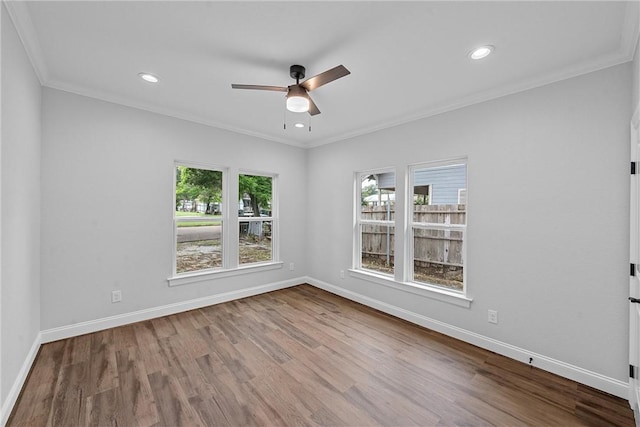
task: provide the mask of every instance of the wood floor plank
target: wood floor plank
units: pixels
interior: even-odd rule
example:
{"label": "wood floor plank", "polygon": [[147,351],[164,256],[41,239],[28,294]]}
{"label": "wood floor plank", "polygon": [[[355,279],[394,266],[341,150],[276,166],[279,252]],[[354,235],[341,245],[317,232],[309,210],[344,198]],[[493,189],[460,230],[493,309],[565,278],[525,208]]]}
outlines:
{"label": "wood floor plank", "polygon": [[147,374],[145,366],[140,354],[140,350],[136,347],[130,347],[119,350],[116,354],[119,382],[119,390],[123,404],[121,411],[124,425],[139,426],[150,426],[159,422],[159,418]]}
{"label": "wood floor plank", "polygon": [[[295,378],[302,382],[308,389],[312,390],[318,399],[323,403],[325,407],[330,408],[331,416],[344,421],[344,424],[328,424],[331,425],[372,426],[379,424],[366,410],[352,404],[345,399],[342,393],[334,387],[323,377],[311,371],[303,364],[300,361],[293,359],[282,366]],[[330,416],[321,411],[317,416],[313,414],[312,419],[317,422],[319,417]],[[322,421],[320,424],[325,425]]]}
{"label": "wood floor plank", "polygon": [[328,426],[420,425],[437,426],[634,426],[634,418],[627,401],[396,318],[307,285],[303,285],[42,345],[7,426],[152,426],[156,427],[321,425]]}
{"label": "wood floor plank", "polygon": [[53,426],[65,426],[86,425],[86,400],[89,395],[89,390],[93,389],[91,385],[89,362],[81,362],[76,364],[67,365],[61,368],[57,380],[55,392],[51,407],[47,424]]}
{"label": "wood floor plank", "polygon": [[113,329],[113,335],[114,347],[115,351],[131,347],[136,347],[137,343],[134,329],[132,325],[125,325]]}
{"label": "wood floor plank", "polygon": [[85,418],[87,426],[111,426],[115,427],[123,425],[126,425],[120,414],[124,405],[118,389],[113,388],[88,396],[86,406],[86,416]]}
{"label": "wood floor plank", "polygon": [[91,357],[89,365],[90,367],[90,387],[88,391],[91,395],[114,388],[118,386],[117,366],[113,336],[113,330],[105,330],[91,334]]}
{"label": "wood floor plank", "polygon": [[66,344],[65,340],[45,344],[41,347],[34,362],[34,365],[26,382],[33,385],[27,394],[26,389],[22,392],[19,402],[13,410],[12,418],[18,421],[17,425],[44,425],[49,418],[58,378],[63,360]]}
{"label": "wood floor plank", "polygon": [[166,426],[201,426],[205,425],[195,409],[189,403],[188,399],[179,385],[177,379],[162,372],[156,372],[148,376],[150,385],[154,396],[162,424]]}

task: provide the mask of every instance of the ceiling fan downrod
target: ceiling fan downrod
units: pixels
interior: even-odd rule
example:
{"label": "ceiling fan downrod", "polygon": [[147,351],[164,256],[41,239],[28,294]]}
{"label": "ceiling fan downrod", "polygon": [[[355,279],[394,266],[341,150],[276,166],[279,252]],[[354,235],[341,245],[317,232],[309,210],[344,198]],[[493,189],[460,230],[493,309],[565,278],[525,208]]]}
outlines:
{"label": "ceiling fan downrod", "polygon": [[304,66],[298,65],[291,65],[290,68],[290,76],[296,80],[296,85],[299,85],[300,79],[304,79],[306,70]]}

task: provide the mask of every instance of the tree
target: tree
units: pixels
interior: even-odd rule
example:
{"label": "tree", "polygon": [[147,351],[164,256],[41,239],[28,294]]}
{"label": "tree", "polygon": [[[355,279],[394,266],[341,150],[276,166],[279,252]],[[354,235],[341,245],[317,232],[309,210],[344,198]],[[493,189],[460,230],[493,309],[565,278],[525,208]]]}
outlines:
{"label": "tree", "polygon": [[241,198],[245,194],[247,194],[251,200],[251,205],[254,216],[260,216],[260,208],[266,209],[270,209],[269,203],[270,204],[272,196],[272,178],[270,177],[250,175],[239,175],[239,194]]}
{"label": "tree", "polygon": [[365,200],[366,197],[377,194],[378,193],[378,189],[376,184],[374,183],[375,184],[370,184],[363,187],[361,191],[361,202],[362,206],[366,206],[367,204]]}
{"label": "tree", "polygon": [[[184,197],[195,202],[196,198],[207,205],[206,213],[212,214],[211,203],[221,201],[222,191],[222,172],[202,169],[179,166],[176,176],[179,181],[176,186],[176,200],[179,196]],[[192,212],[197,210],[196,203],[192,203]]]}

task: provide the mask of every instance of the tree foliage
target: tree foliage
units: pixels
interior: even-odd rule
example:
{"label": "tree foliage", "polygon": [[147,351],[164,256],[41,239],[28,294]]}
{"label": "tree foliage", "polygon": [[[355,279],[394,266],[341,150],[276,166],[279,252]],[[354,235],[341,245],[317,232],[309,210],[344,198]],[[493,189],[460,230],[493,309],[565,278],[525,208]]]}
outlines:
{"label": "tree foliage", "polygon": [[[212,213],[211,203],[221,201],[222,193],[222,172],[203,169],[184,167],[186,166],[178,166],[176,176],[176,208],[179,208],[179,201],[188,200],[195,202],[197,200],[207,205],[206,213]],[[192,211],[196,211],[197,207],[194,202],[192,205]]]}
{"label": "tree foliage", "polygon": [[367,203],[365,200],[366,197],[373,195],[378,194],[378,189],[376,184],[374,183],[367,185],[362,187],[361,194],[361,205],[366,207]]}
{"label": "tree foliage", "polygon": [[251,200],[251,206],[253,211],[253,215],[258,216],[260,215],[260,209],[270,209],[269,203],[270,204],[272,197],[272,178],[270,177],[251,175],[239,175],[239,194],[241,198],[245,194],[247,194]]}

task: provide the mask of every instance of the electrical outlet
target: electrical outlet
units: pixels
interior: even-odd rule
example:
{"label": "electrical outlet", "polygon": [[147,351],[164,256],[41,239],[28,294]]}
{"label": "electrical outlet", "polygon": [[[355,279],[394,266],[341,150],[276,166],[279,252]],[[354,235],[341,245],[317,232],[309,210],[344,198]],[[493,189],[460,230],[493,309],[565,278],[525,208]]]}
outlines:
{"label": "electrical outlet", "polygon": [[491,323],[497,324],[498,322],[498,311],[489,309],[488,312],[488,322]]}
{"label": "electrical outlet", "polygon": [[295,267],[294,263],[292,261],[289,265],[289,269],[290,271],[294,271]]}
{"label": "electrical outlet", "polygon": [[113,290],[111,294],[111,299],[112,303],[122,302],[122,295],[121,290]]}
{"label": "electrical outlet", "polygon": [[344,279],[345,278],[345,274],[344,270],[340,270],[340,278]]}

